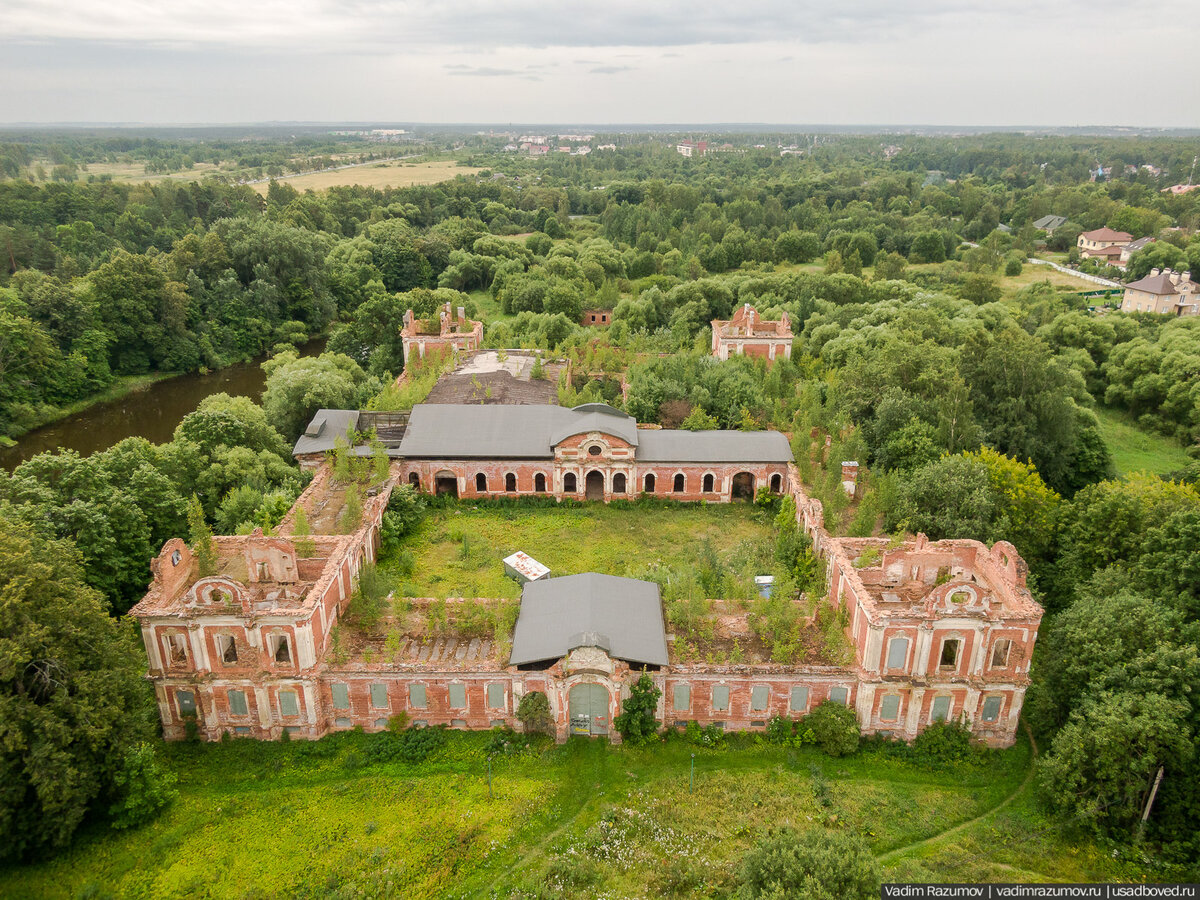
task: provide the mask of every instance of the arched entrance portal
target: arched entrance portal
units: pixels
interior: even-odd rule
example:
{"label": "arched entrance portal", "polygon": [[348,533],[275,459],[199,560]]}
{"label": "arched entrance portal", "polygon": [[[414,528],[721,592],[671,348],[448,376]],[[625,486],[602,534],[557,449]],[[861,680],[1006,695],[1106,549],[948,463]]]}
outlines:
{"label": "arched entrance portal", "polygon": [[435,493],[438,495],[449,494],[456,498],[458,497],[458,480],[456,475],[452,472],[443,470],[437,473],[435,477]]}
{"label": "arched entrance portal", "polygon": [[607,735],[609,731],[609,711],[610,697],[609,692],[602,684],[588,683],[580,683],[571,688],[569,695],[569,712],[570,734],[590,736]]}
{"label": "arched entrance portal", "polygon": [[600,471],[594,470],[587,474],[585,482],[585,495],[588,500],[604,500],[604,476]]}
{"label": "arched entrance portal", "polygon": [[752,500],[754,496],[755,486],[755,481],[754,476],[750,473],[742,472],[734,476],[732,483],[732,499],[736,500],[741,499]]}

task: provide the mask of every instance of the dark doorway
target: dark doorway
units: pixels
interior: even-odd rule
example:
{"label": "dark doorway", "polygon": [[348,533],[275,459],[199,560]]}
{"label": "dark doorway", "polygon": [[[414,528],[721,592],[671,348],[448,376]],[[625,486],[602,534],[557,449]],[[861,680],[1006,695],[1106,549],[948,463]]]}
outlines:
{"label": "dark doorway", "polygon": [[604,500],[604,476],[600,471],[594,470],[587,474],[585,481],[585,495],[588,500]]}
{"label": "dark doorway", "polygon": [[755,484],[755,480],[753,474],[742,472],[734,476],[732,484],[732,489],[731,493],[732,499],[752,500],[754,496]]}
{"label": "dark doorway", "polygon": [[582,683],[574,686],[569,693],[569,710],[570,732],[573,735],[596,736],[609,734],[609,708],[610,696],[608,690],[601,684]]}
{"label": "dark doorway", "polygon": [[771,478],[771,492],[775,494],[781,493],[782,487],[782,480],[780,474],[774,474]]}
{"label": "dark doorway", "polygon": [[448,494],[456,498],[458,497],[458,484],[457,477],[451,473],[442,472],[435,477],[435,493],[438,495]]}

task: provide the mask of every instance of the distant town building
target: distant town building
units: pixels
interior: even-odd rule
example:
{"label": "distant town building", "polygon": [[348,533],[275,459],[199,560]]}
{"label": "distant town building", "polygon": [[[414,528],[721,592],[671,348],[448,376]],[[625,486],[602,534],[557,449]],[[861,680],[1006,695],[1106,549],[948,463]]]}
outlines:
{"label": "distant town building", "polygon": [[708,151],[708,143],[705,141],[694,142],[689,140],[679,142],[676,146],[677,152],[682,156],[690,158],[696,156],[704,156]]}
{"label": "distant town building", "polygon": [[1200,185],[1188,184],[1177,184],[1163,189],[1162,192],[1165,192],[1177,195],[1188,193],[1199,188],[1200,188]]}
{"label": "distant town building", "polygon": [[1192,281],[1190,272],[1178,273],[1169,269],[1161,270],[1155,267],[1149,275],[1126,286],[1121,308],[1124,312],[1148,312],[1177,316],[1192,316],[1200,314],[1200,292],[1196,283]]}
{"label": "distant town building", "polygon": [[407,365],[414,351],[421,360],[429,353],[475,350],[481,346],[484,325],[480,321],[466,319],[465,307],[457,307],[457,316],[452,315],[451,306],[448,302],[439,313],[436,325],[431,321],[417,319],[411,309],[405,312],[401,334],[404,357]]}
{"label": "distant town building", "polygon": [[779,357],[790,358],[793,339],[789,318],[785,311],[780,320],[763,320],[756,309],[747,303],[738,309],[730,320],[712,320],[712,355],[723,360],[732,355],[754,356],[773,360]]}

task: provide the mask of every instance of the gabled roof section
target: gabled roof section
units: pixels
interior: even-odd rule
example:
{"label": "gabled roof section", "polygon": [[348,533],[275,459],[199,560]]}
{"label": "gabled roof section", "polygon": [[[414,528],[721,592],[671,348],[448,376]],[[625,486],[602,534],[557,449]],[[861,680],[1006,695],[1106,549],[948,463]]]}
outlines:
{"label": "gabled roof section", "polygon": [[510,665],[518,665],[560,659],[578,646],[598,646],[614,658],[637,664],[668,665],[664,623],[658,586],[652,582],[592,573],[529,582],[524,586],[519,614],[514,631]]}
{"label": "gabled roof section", "polygon": [[293,456],[333,451],[338,438],[346,439],[349,432],[356,429],[359,417],[359,410],[342,410],[320,409],[315,415],[297,441],[293,450]]}
{"label": "gabled roof section", "polygon": [[1081,235],[1083,238],[1095,241],[1122,241],[1127,242],[1132,239],[1132,235],[1128,233],[1116,231],[1107,227],[1103,227],[1092,231],[1085,232]]}
{"label": "gabled roof section", "polygon": [[558,406],[500,405],[418,404],[413,408],[407,428],[399,449],[401,456],[409,458],[466,458],[495,459],[516,458],[529,459],[552,458],[551,436],[559,426],[561,414],[570,412]]}
{"label": "gabled roof section", "polygon": [[552,448],[567,438],[580,434],[594,431],[613,435],[636,447],[639,443],[636,419],[606,404],[600,403],[589,403],[564,411],[572,414],[573,418],[563,417],[563,423],[551,437],[550,444]]}
{"label": "gabled roof section", "polygon": [[1042,217],[1032,223],[1034,227],[1043,230],[1057,229],[1066,223],[1067,217],[1050,214]]}
{"label": "gabled roof section", "polygon": [[764,462],[787,463],[794,461],[790,443],[785,435],[776,431],[741,431],[719,430],[715,431],[647,430],[641,433],[641,443],[636,454],[639,462],[716,463],[751,463]]}
{"label": "gabled roof section", "polygon": [[1167,274],[1160,274],[1147,276],[1137,281],[1126,285],[1126,289],[1141,291],[1157,295],[1166,295],[1178,293],[1178,287]]}

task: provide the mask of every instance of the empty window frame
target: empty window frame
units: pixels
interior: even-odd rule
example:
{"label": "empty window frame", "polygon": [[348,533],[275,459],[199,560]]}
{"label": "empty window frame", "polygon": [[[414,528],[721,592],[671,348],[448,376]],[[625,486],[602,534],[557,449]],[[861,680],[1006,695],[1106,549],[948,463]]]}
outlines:
{"label": "empty window frame", "polygon": [[460,683],[449,684],[449,704],[451,708],[460,709],[467,707],[465,685]]}
{"label": "empty window frame", "polygon": [[794,713],[803,713],[807,711],[809,698],[809,688],[806,686],[793,686],[791,691],[790,702],[790,710]]}
{"label": "empty window frame", "polygon": [[566,473],[563,478],[563,489],[565,493],[577,493],[577,476],[573,473]]}
{"label": "empty window frame", "polygon": [[410,485],[418,489],[420,488],[420,479],[418,473],[412,472],[409,476],[408,480]]}
{"label": "empty window frame", "polygon": [[248,705],[245,691],[233,689],[230,689],[227,694],[229,710],[231,715],[240,716],[244,716],[248,715]]}
{"label": "empty window frame", "polygon": [[690,710],[690,685],[686,684],[675,684],[673,691],[673,707],[674,711],[683,712]]}
{"label": "empty window frame", "polygon": [[196,704],[194,691],[179,690],[175,693],[177,706],[180,716],[187,717],[196,715]]}
{"label": "empty window frame", "polygon": [[332,706],[336,710],[346,710],[350,709],[350,705],[348,693],[348,685],[341,683],[331,683]]}
{"label": "empty window frame", "polygon": [[375,728],[380,729],[386,729],[388,725],[388,719],[384,718],[379,718],[374,720],[374,724]]}
{"label": "empty window frame", "polygon": [[292,656],[288,639],[286,635],[278,634],[270,635],[268,644],[272,657],[277,664],[291,664],[292,660]]}
{"label": "empty window frame", "polygon": [[768,705],[769,693],[768,687],[764,685],[752,686],[751,695],[751,711],[758,712],[765,711]]}
{"label": "empty window frame", "polygon": [[902,669],[906,666],[909,643],[908,639],[904,637],[894,637],[889,642],[886,663],[887,669]]}
{"label": "empty window frame", "polygon": [[166,656],[169,665],[186,665],[187,661],[187,639],[186,635],[177,633],[170,633],[165,636]]}
{"label": "empty window frame", "polygon": [[505,476],[505,492],[516,492],[517,488],[517,481],[515,473],[507,473]]}
{"label": "empty window frame", "polygon": [[617,473],[613,476],[612,489],[612,493],[626,493],[626,476],[622,473]]}
{"label": "empty window frame", "polygon": [[347,717],[337,717],[335,720],[335,728],[349,728],[353,727],[353,722],[351,718]]}
{"label": "empty window frame", "polygon": [[427,693],[425,684],[411,684],[409,687],[409,707],[422,709],[427,707]]}
{"label": "empty window frame", "polygon": [[950,712],[951,702],[951,697],[946,695],[934,696],[931,708],[930,721],[932,722],[948,720]]}
{"label": "empty window frame", "polygon": [[487,686],[487,707],[490,709],[503,709],[505,706],[505,686],[501,683],[489,683]]}
{"label": "empty window frame", "polygon": [[729,711],[730,688],[725,685],[714,685],[712,689],[712,711]]}
{"label": "empty window frame", "polygon": [[475,488],[478,493],[487,493],[487,479],[486,474],[481,472],[476,474],[475,479]]}
{"label": "empty window frame", "polygon": [[299,715],[298,695],[295,691],[285,690],[279,692],[279,706],[281,716],[293,717]]}
{"label": "empty window frame", "polygon": [[995,668],[1004,667],[1008,665],[1008,659],[1011,651],[1012,641],[1008,639],[999,639],[994,642],[991,660],[991,666]]}
{"label": "empty window frame", "polygon": [[224,664],[236,664],[238,660],[238,655],[236,642],[233,636],[228,634],[216,634],[215,641],[219,657]]}
{"label": "empty window frame", "polygon": [[644,493],[654,493],[656,480],[654,474],[647,474],[644,479]]}
{"label": "empty window frame", "polygon": [[714,476],[711,474],[705,474],[702,483],[702,492],[709,493],[713,492],[714,488]]}
{"label": "empty window frame", "polygon": [[895,694],[887,694],[881,700],[879,717],[882,721],[894,721],[898,719],[901,699],[899,695]]}
{"label": "empty window frame", "polygon": [[939,659],[939,668],[946,669],[957,669],[962,640],[955,638],[943,640],[941,652]]}
{"label": "empty window frame", "polygon": [[1003,697],[998,695],[993,695],[985,698],[982,708],[981,715],[981,721],[990,723],[995,722],[999,719],[1003,703]]}
{"label": "empty window frame", "polygon": [[777,474],[771,475],[770,486],[770,492],[777,494],[782,492],[782,480],[781,475]]}
{"label": "empty window frame", "polygon": [[380,709],[386,709],[389,705],[387,685],[383,683],[372,683],[370,687],[371,704],[373,708]]}
{"label": "empty window frame", "polygon": [[848,700],[848,688],[843,686],[836,686],[830,689],[829,699],[839,704],[846,705]]}
{"label": "empty window frame", "polygon": [[673,492],[680,493],[685,492],[686,482],[685,476],[681,473],[674,476],[673,483]]}
{"label": "empty window frame", "polygon": [[536,473],[534,481],[534,490],[538,493],[546,493],[546,476],[542,473]]}

